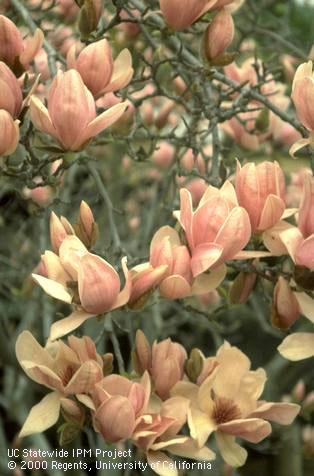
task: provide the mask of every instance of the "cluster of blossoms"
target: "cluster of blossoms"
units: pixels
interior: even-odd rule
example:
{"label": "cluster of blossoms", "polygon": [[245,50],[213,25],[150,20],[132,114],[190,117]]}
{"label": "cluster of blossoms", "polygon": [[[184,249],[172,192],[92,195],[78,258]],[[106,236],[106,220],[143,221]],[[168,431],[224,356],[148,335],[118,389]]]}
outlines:
{"label": "cluster of blossoms", "polygon": [[[314,199],[314,180],[310,172],[305,173],[302,200],[299,208],[286,208],[286,195],[284,174],[278,163],[264,162],[257,165],[250,163],[238,167],[235,179],[235,188],[229,180],[219,189],[209,185],[194,212],[190,192],[186,189],[180,189],[180,210],[173,213],[180,225],[181,232],[167,225],[160,228],[151,239],[149,261],[128,269],[126,256],[121,262],[125,282],[123,288],[117,271],[106,260],[89,251],[97,237],[97,227],[92,211],[85,202],[81,203],[79,224],[74,228],[65,217],[59,218],[52,212],[50,224],[50,234],[53,251],[46,251],[33,277],[48,295],[75,306],[71,315],[54,323],[51,328],[50,339],[55,340],[73,331],[88,319],[126,305],[131,309],[139,309],[145,306],[154,290],[158,289],[160,297],[173,300],[205,295],[219,287],[225,278],[232,262],[254,260],[256,270],[246,274],[245,279],[237,293],[233,290],[233,302],[245,302],[256,283],[256,272],[258,275],[258,260],[275,256],[287,256],[287,268],[275,283],[273,295],[273,324],[282,329],[287,329],[292,326],[301,313],[313,321],[314,302],[311,296],[312,282],[314,239],[313,215]],[[312,335],[295,334],[288,337],[280,347],[282,354],[294,359],[313,356]],[[300,349],[293,357],[293,349],[289,350],[289,342]],[[297,215],[297,226],[290,222]]]}
{"label": "cluster of blossoms", "polygon": [[[262,368],[252,371],[249,359],[238,349],[225,342],[218,350],[215,356],[206,358],[199,349],[193,349],[189,357],[183,346],[168,339],[150,345],[142,331],[137,332],[133,356],[134,368],[128,377],[112,373],[112,354],[98,355],[93,341],[85,336],[81,338],[69,336],[67,344],[60,340],[48,344],[43,349],[29,331],[24,331],[19,337],[16,344],[16,354],[20,364],[28,376],[36,382],[52,390],[43,400],[32,408],[19,436],[45,431],[59,420],[60,412],[68,425],[75,426],[77,433],[90,421],[93,428],[109,443],[131,441],[146,458],[158,474],[165,474],[165,468],[158,470],[158,461],[172,462],[168,454],[202,461],[215,459],[215,454],[206,444],[214,434],[223,459],[230,465],[236,467],[245,464],[247,453],[235,440],[239,438],[257,444],[271,433],[270,420],[287,426],[293,421],[300,409],[299,405],[292,403],[276,403],[260,400],[266,380],[266,373]],[[190,436],[181,432],[187,424]]]}
{"label": "cluster of blossoms", "polygon": [[[42,52],[43,34],[41,30],[37,30],[35,35],[27,42],[23,42],[21,33],[10,19],[1,14],[0,19],[1,46],[0,51],[0,76],[1,84],[0,107],[0,134],[1,144],[0,155],[6,156],[11,154],[15,151],[19,141],[19,122],[18,118],[24,108],[29,105],[31,120],[36,128],[54,138],[64,151],[78,151],[85,147],[90,140],[119,119],[127,108],[127,102],[120,102],[117,97],[117,103],[97,116],[96,107],[96,100],[107,93],[111,93],[125,87],[130,81],[133,75],[132,61],[129,51],[124,49],[113,62],[111,47],[107,40],[101,40],[84,48],[76,42],[69,48],[67,58],[68,70],[63,72],[61,66],[47,90],[46,85],[43,89],[38,87],[38,80],[34,79],[34,84],[27,98],[23,102],[22,89],[25,73],[19,76],[20,72],[29,67],[30,62],[35,59],[35,70],[31,75],[35,77],[36,70],[43,71],[43,75],[48,80],[46,69],[48,59],[36,62],[36,54]],[[40,99],[39,94],[47,99],[48,108],[46,108]],[[78,49],[82,50],[77,55]],[[15,74],[19,75],[17,80]]]}

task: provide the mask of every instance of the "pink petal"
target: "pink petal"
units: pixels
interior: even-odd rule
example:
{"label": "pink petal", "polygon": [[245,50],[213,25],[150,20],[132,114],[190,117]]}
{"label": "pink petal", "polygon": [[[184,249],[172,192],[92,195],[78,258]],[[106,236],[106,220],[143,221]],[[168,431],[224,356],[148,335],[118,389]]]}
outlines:
{"label": "pink petal", "polygon": [[251,228],[249,216],[245,209],[241,207],[234,207],[220,229],[215,241],[215,243],[223,248],[223,253],[222,258],[225,260],[232,259],[238,252],[244,248],[250,239],[251,235]]}
{"label": "pink petal", "polygon": [[262,211],[260,220],[258,226],[258,230],[263,231],[272,227],[278,223],[283,214],[285,210],[285,204],[283,200],[279,197],[271,194],[267,198]]}
{"label": "pink petal", "polygon": [[242,438],[248,441],[253,443],[257,443],[261,441],[267,437],[271,432],[271,425],[267,422],[259,418],[249,418],[244,420],[240,419],[239,420],[235,420],[225,423],[219,425],[218,429],[223,432],[234,436]]}
{"label": "pink petal", "polygon": [[290,425],[294,421],[295,417],[299,414],[300,410],[300,406],[296,404],[291,403],[287,403],[259,402],[260,403],[256,410],[250,415],[251,418],[254,417],[265,419],[276,422],[282,425]]}
{"label": "pink petal", "polygon": [[222,255],[223,251],[223,247],[221,245],[214,243],[208,243],[206,244],[202,244],[198,246],[194,249],[191,261],[191,265],[193,276],[195,277],[206,271],[218,261]]}
{"label": "pink petal", "polygon": [[128,104],[127,102],[123,102],[115,105],[98,116],[92,121],[88,124],[82,135],[75,144],[75,147],[78,147],[97,135],[105,129],[109,127],[114,123],[122,116],[126,109]]}
{"label": "pink petal", "polygon": [[161,296],[165,298],[174,300],[175,299],[183,299],[191,294],[191,286],[182,276],[178,275],[172,275],[162,281],[159,287],[160,292]]}

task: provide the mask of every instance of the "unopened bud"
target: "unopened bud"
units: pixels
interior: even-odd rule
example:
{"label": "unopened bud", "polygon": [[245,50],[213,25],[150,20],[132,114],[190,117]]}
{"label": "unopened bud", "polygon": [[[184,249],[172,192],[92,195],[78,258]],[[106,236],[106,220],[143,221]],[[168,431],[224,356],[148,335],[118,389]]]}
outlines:
{"label": "unopened bud", "polygon": [[98,226],[94,218],[92,211],[89,206],[85,201],[82,201],[80,207],[79,221],[75,228],[76,234],[89,250],[96,243],[99,233]]}
{"label": "unopened bud", "polygon": [[300,311],[298,302],[291,289],[289,284],[283,277],[279,277],[279,278],[274,289],[273,297],[272,312],[272,324],[276,327],[283,329],[288,329],[296,320],[300,316]]}
{"label": "unopened bud", "polygon": [[200,350],[196,348],[194,348],[191,352],[189,358],[186,362],[185,367],[185,371],[187,375],[191,382],[196,383],[203,369],[204,361],[204,359]]}
{"label": "unopened bud", "polygon": [[250,273],[240,272],[234,281],[229,292],[229,299],[232,304],[242,304],[246,302],[249,297],[251,292],[255,286],[257,275],[254,273]]}
{"label": "unopened bud", "polygon": [[216,65],[216,60],[218,61],[224,55],[225,51],[230,45],[232,43],[234,36],[234,25],[232,17],[230,13],[226,10],[222,9],[214,18],[212,22],[208,26],[205,32],[203,39],[203,49],[204,55],[209,62]]}
{"label": "unopened bud", "polygon": [[78,24],[80,32],[83,38],[87,38],[95,29],[96,31],[101,16],[103,7],[102,4],[102,0],[80,0],[79,5],[81,7]]}

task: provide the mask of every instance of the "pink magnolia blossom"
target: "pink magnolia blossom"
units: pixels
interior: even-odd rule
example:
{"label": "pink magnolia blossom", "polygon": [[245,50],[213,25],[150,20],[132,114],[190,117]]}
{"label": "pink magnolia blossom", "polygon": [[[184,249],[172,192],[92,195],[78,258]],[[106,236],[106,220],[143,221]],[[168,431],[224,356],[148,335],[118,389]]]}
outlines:
{"label": "pink magnolia blossom", "polygon": [[237,198],[233,187],[228,180],[220,190],[213,187],[209,186],[203,196],[196,210],[193,213],[191,194],[185,189],[181,189],[180,194],[180,212],[175,212],[175,215],[178,219],[184,231],[187,242],[191,255],[191,267],[193,276],[195,277],[213,267],[217,267],[226,261],[232,259],[245,247],[249,240],[251,235],[251,229],[249,216],[246,210],[238,205]]}
{"label": "pink magnolia blossom", "polygon": [[72,68],[77,70],[87,88],[91,91],[95,98],[97,98],[106,93],[116,91],[123,88],[128,85],[133,75],[134,71],[132,67],[132,58],[128,49],[123,50],[113,62],[112,51],[108,41],[104,39],[87,46],[81,50],[76,58],[77,47],[73,44],[67,55],[67,60],[68,68]]}
{"label": "pink magnolia blossom", "polygon": [[236,191],[238,199],[240,205],[246,209],[249,215],[252,229],[253,232],[260,232],[272,227],[280,220],[285,210],[285,181],[283,172],[278,163],[264,162],[257,165],[253,163],[248,163],[242,167],[238,164],[236,176]]}
{"label": "pink magnolia blossom", "polygon": [[11,69],[19,74],[24,70],[28,69],[29,65],[32,61],[40,49],[42,45],[44,38],[43,32],[39,29],[37,29],[32,37],[28,37],[24,40],[21,33],[12,21],[8,18],[6,16],[0,15],[0,60],[6,63]]}
{"label": "pink magnolia blossom", "polygon": [[95,102],[91,93],[84,84],[79,74],[76,70],[71,69],[63,74],[60,70],[54,79],[50,87],[48,98],[48,110],[36,96],[32,96],[30,104],[31,119],[34,124],[39,130],[48,134],[55,138],[65,150],[77,151],[83,148],[90,140],[119,119],[127,107],[127,103],[120,103],[97,116],[96,111]]}
{"label": "pink magnolia blossom", "polygon": [[89,252],[83,243],[75,235],[63,236],[58,255],[47,250],[42,256],[43,270],[44,275],[32,274],[33,278],[43,289],[49,295],[68,304],[76,304],[76,308],[71,315],[54,323],[51,327],[50,334],[50,340],[54,340],[67,334],[81,325],[88,319],[96,315],[105,313],[122,306],[128,302],[131,290],[131,278],[126,263],[126,257],[122,261],[122,267],[125,278],[125,287],[120,291],[121,285],[119,275],[109,263],[100,257]]}

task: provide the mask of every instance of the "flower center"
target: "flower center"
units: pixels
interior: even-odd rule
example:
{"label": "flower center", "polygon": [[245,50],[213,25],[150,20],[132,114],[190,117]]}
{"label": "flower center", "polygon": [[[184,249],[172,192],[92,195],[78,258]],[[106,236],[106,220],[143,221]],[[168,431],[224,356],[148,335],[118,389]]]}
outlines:
{"label": "flower center", "polygon": [[217,425],[241,418],[241,412],[238,406],[234,402],[233,400],[221,397],[215,398],[213,414],[213,418],[217,424]]}
{"label": "flower center", "polygon": [[59,375],[61,379],[64,386],[66,386],[69,382],[73,376],[75,372],[74,368],[70,365],[69,364],[66,368],[59,372]]}

